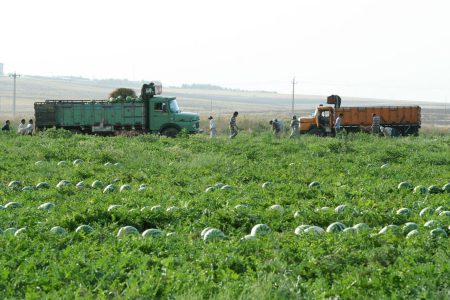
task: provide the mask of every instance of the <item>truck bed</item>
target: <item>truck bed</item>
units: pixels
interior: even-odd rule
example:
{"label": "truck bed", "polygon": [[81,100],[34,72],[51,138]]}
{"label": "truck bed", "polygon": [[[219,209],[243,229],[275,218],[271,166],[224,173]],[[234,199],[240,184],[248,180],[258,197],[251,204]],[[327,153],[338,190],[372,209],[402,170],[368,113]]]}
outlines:
{"label": "truck bed", "polygon": [[82,128],[87,127],[91,128],[95,126],[130,127],[143,127],[144,123],[144,103],[111,103],[107,101],[67,100],[62,101],[56,100],[48,100],[44,102],[36,102],[35,105],[36,128],[43,128],[55,127],[60,128]]}
{"label": "truck bed", "polygon": [[342,125],[357,125],[370,126],[372,123],[372,114],[375,113],[381,117],[381,124],[390,125],[420,125],[421,113],[421,108],[418,106],[381,106],[377,107],[341,107],[336,109],[336,117],[341,113],[345,114],[341,122]]}
{"label": "truck bed", "polygon": [[395,128],[401,135],[417,134],[421,123],[421,108],[418,106],[380,106],[376,107],[344,107],[336,108],[335,114],[336,118],[342,112],[344,115],[340,125],[348,131],[357,131],[361,130],[365,131],[369,131],[372,123],[372,114],[375,113],[381,117],[381,126]]}

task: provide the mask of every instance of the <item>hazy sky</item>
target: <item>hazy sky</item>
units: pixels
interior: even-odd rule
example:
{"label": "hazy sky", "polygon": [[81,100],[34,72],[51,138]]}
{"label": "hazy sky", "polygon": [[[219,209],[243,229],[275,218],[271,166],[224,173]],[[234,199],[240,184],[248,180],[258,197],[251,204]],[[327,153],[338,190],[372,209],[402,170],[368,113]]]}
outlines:
{"label": "hazy sky", "polygon": [[296,94],[308,94],[353,96],[421,100],[450,101],[450,1],[446,0],[279,0],[275,1],[231,0],[223,1],[181,0],[148,1],[44,0],[2,0],[0,6],[0,62],[4,63],[5,72],[15,72],[33,75],[67,75],[94,78],[127,78],[133,80],[160,80],[165,85],[180,85],[184,83],[207,83],[243,89],[275,90],[290,93],[292,77],[297,76]]}

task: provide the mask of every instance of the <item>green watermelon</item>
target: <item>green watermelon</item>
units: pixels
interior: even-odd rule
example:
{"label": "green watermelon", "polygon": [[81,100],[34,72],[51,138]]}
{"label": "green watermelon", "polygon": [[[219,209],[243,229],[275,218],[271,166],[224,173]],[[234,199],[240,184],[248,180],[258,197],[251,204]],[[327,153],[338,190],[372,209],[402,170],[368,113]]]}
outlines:
{"label": "green watermelon", "polygon": [[442,191],[448,193],[450,193],[450,183],[445,184],[442,188]]}
{"label": "green watermelon", "polygon": [[118,232],[117,237],[121,238],[130,235],[138,235],[139,233],[139,232],[135,227],[131,226],[123,226],[125,227],[121,227]]}
{"label": "green watermelon", "polygon": [[270,227],[268,225],[264,224],[258,224],[254,226],[253,227],[251,231],[251,235],[260,236],[266,235],[270,233],[271,231]]}
{"label": "green watermelon", "polygon": [[410,222],[408,222],[403,225],[402,230],[403,234],[406,235],[410,232],[414,230],[418,229],[418,225],[416,223]]}
{"label": "green watermelon", "polygon": [[398,189],[401,190],[411,190],[413,189],[413,185],[409,182],[402,182],[398,185]]}
{"label": "green watermelon", "polygon": [[155,237],[161,237],[163,233],[161,230],[157,229],[147,229],[142,233],[142,237],[144,238]]}
{"label": "green watermelon", "polygon": [[334,222],[327,227],[326,231],[330,233],[335,233],[343,231],[346,227],[347,228],[343,223],[338,222]]}
{"label": "green watermelon", "polygon": [[442,192],[442,189],[439,187],[435,185],[432,185],[428,187],[429,193],[433,194],[437,194]]}
{"label": "green watermelon", "polygon": [[300,235],[301,234],[307,229],[312,226],[310,225],[301,225],[297,227],[294,232],[296,235]]}
{"label": "green watermelon", "polygon": [[436,238],[440,237],[444,237],[447,238],[448,236],[448,235],[445,230],[444,230],[441,228],[436,228],[430,231],[430,233],[431,237]]}

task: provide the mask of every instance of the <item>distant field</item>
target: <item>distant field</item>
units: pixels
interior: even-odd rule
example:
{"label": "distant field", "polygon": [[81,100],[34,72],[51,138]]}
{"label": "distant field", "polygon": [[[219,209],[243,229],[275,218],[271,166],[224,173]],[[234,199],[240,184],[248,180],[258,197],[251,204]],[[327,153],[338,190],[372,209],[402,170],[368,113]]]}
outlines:
{"label": "distant field", "polygon": [[[228,116],[232,111],[237,110],[244,114],[268,119],[276,117],[281,118],[289,118],[291,114],[291,95],[266,92],[248,92],[221,90],[186,89],[170,87],[163,88],[165,94],[176,96],[183,110],[197,112],[203,117],[212,114],[219,116]],[[141,82],[121,80],[90,80],[78,78],[54,78],[23,76],[17,80],[17,118],[28,118],[33,116],[33,102],[49,99],[105,99],[112,90],[118,87],[126,87],[135,89],[138,95],[140,92]],[[450,127],[450,106],[448,110],[444,103],[415,102],[381,99],[365,99],[342,96],[344,106],[394,105],[420,105],[423,109],[422,121],[425,127]],[[0,77],[0,118],[10,118],[12,109],[13,80],[8,77]],[[296,95],[295,102],[295,114],[302,116],[309,115],[318,104],[326,102],[326,96],[310,95]]]}

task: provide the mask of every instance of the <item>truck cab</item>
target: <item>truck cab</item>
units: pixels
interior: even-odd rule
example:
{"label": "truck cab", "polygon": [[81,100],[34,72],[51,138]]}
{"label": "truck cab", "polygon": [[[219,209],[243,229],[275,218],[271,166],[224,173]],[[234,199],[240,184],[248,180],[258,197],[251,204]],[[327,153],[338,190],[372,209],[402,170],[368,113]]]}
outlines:
{"label": "truck cab", "polygon": [[300,133],[305,133],[317,135],[322,136],[331,135],[335,135],[334,123],[335,115],[333,106],[325,106],[321,105],[316,108],[313,116],[309,117],[304,117],[300,118]]}
{"label": "truck cab", "polygon": [[199,117],[197,113],[183,112],[180,110],[175,97],[168,97],[154,96],[149,99],[149,114],[147,118],[149,126],[148,127],[150,132],[157,132],[167,136],[176,136],[181,130],[186,129],[190,133],[197,133],[199,130]]}

